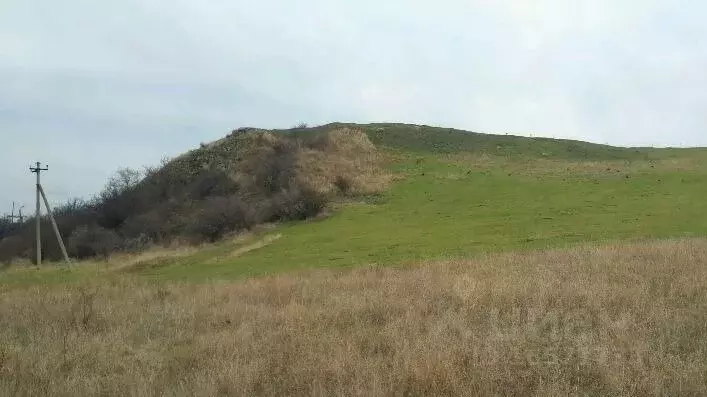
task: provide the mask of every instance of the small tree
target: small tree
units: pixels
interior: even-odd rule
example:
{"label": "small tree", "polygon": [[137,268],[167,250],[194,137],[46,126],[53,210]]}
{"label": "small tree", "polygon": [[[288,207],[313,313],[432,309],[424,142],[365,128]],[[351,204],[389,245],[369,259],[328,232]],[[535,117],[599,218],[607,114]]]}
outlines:
{"label": "small tree", "polygon": [[110,229],[118,229],[126,219],[138,210],[141,203],[135,193],[137,186],[142,179],[142,175],[140,171],[129,168],[124,168],[117,171],[109,180],[104,189],[99,196],[99,213],[98,222],[100,226]]}
{"label": "small tree", "polygon": [[110,178],[101,194],[101,197],[104,201],[121,195],[122,194],[135,187],[141,181],[143,176],[140,171],[130,168],[121,168]]}

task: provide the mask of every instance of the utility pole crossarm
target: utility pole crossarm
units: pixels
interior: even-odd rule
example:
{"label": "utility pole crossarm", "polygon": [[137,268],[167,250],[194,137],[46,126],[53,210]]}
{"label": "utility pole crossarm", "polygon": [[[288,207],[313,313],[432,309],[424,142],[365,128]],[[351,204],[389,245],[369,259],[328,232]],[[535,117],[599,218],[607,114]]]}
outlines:
{"label": "utility pole crossarm", "polygon": [[32,173],[36,173],[38,174],[42,171],[48,171],[48,166],[44,168],[41,167],[41,162],[37,162],[35,167],[30,166],[30,170]]}

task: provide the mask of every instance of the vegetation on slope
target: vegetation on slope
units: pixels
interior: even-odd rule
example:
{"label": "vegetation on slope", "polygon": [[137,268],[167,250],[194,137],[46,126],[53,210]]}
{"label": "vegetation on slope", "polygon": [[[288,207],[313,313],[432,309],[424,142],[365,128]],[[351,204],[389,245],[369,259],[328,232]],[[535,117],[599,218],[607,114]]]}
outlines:
{"label": "vegetation on slope", "polygon": [[[159,278],[182,279],[228,278],[262,274],[304,267],[337,267],[370,264],[396,264],[453,257],[467,257],[490,251],[556,247],[588,241],[689,236],[707,234],[707,224],[701,220],[707,211],[707,151],[700,149],[613,148],[589,143],[497,136],[393,124],[351,125],[336,124],[320,127],[279,131],[234,131],[234,135],[176,158],[159,172],[165,182],[156,199],[169,216],[171,205],[187,202],[178,192],[190,192],[189,181],[196,180],[205,163],[217,169],[239,169],[233,178],[243,187],[253,178],[267,181],[268,164],[281,161],[266,149],[246,151],[243,143],[258,135],[274,139],[295,139],[300,149],[293,166],[303,183],[318,195],[359,196],[358,202],[341,205],[334,202],[330,217],[313,223],[284,223],[272,232],[258,228],[236,240],[228,239],[193,253],[142,264],[139,273]],[[133,231],[139,232],[163,225],[144,214]],[[517,147],[529,146],[513,155],[505,155],[501,143],[510,140]],[[229,187],[215,178],[203,182],[207,192]],[[83,278],[80,268],[48,278]],[[26,273],[4,276],[5,280],[27,280],[36,278]],[[567,153],[579,153],[570,146],[582,144],[587,149],[579,159]],[[237,152],[253,159],[269,158],[244,164]],[[385,173],[379,168],[383,157],[387,164]],[[225,219],[218,211],[211,220]],[[389,190],[390,174],[397,180]],[[46,236],[47,245],[53,247],[51,235]],[[151,233],[161,239],[159,229]],[[363,131],[369,139],[353,131]]]}
{"label": "vegetation on slope", "polygon": [[[235,278],[273,273],[307,267],[347,267],[374,263],[389,265],[412,263],[420,261],[471,257],[488,252],[568,246],[590,241],[630,240],[707,235],[707,224],[704,220],[707,206],[707,157],[702,154],[650,162],[646,161],[583,162],[539,159],[523,160],[462,154],[445,156],[397,156],[391,168],[398,180],[386,193],[372,201],[341,206],[328,218],[316,222],[291,223],[250,235],[246,239],[227,240],[188,256],[154,261],[153,266],[144,266],[138,273],[157,278],[193,280]],[[272,236],[279,236],[256,249],[243,252],[242,246],[255,244]]]}
{"label": "vegetation on slope", "polygon": [[703,238],[556,251],[507,254],[403,268],[362,268],[347,272],[320,271],[235,282],[196,285],[153,283],[127,278],[70,286],[0,290],[0,396],[47,395],[145,396],[150,395],[229,396],[431,396],[706,395],[707,387],[707,242]]}
{"label": "vegetation on slope", "polygon": [[[233,231],[247,230],[264,223],[304,219],[316,216],[326,208],[327,203],[335,198],[368,195],[380,192],[388,185],[389,175],[380,168],[381,159],[375,147],[362,132],[348,129],[338,129],[304,137],[259,131],[242,134],[234,134],[211,145],[205,145],[170,162],[160,169],[151,169],[145,178],[130,170],[120,172],[97,198],[89,202],[74,202],[57,210],[56,215],[61,233],[67,238],[70,255],[83,258],[99,255],[106,256],[117,251],[138,251],[151,244],[162,244],[179,239],[189,242],[214,241]],[[23,226],[0,241],[0,261],[20,256],[33,258],[33,223],[31,219]],[[49,227],[45,227],[46,258],[57,260],[60,256]]]}

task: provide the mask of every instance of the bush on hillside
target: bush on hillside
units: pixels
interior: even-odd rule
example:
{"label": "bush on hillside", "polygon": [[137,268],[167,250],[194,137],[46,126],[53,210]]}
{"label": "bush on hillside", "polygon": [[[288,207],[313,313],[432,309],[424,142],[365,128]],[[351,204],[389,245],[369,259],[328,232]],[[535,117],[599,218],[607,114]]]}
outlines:
{"label": "bush on hillside", "polygon": [[147,249],[153,245],[154,241],[144,234],[141,234],[134,237],[125,237],[121,245],[121,251],[128,253],[136,253],[141,252]]}
{"label": "bush on hillside", "polygon": [[22,236],[10,236],[0,240],[0,263],[9,264],[13,259],[21,257],[25,257],[29,256],[29,251]]}
{"label": "bush on hillside", "polygon": [[11,233],[16,227],[17,226],[8,220],[4,219],[0,219],[0,239],[1,239],[6,236],[9,236]]}
{"label": "bush on hillside", "polygon": [[351,190],[353,184],[352,181],[345,176],[341,175],[337,175],[334,179],[333,184],[338,190],[342,195],[348,195]]}
{"label": "bush on hillside", "polygon": [[[260,223],[307,219],[319,215],[326,207],[328,202],[339,196],[353,196],[378,192],[387,185],[389,178],[381,169],[375,148],[364,133],[354,130],[343,129],[324,133],[278,134],[261,130],[243,131],[189,152],[159,167],[148,167],[144,172],[121,168],[107,183],[102,192],[90,201],[73,200],[55,209],[57,224],[72,257],[108,256],[114,250],[138,251],[152,244],[166,244],[176,240],[187,239],[192,242],[215,241],[232,232],[250,229]],[[9,233],[0,231],[16,238],[0,240],[0,260],[17,256],[29,256],[34,259],[34,223],[30,220]],[[43,253],[45,261],[61,260],[61,253],[48,220],[42,219],[42,239],[45,243]]]}
{"label": "bush on hillside", "polygon": [[318,215],[326,206],[328,200],[326,196],[311,189],[305,186],[298,186],[288,190],[284,190],[272,197],[270,201],[271,220],[281,220],[285,221],[298,220],[303,220]]}
{"label": "bush on hillside", "polygon": [[163,240],[169,235],[169,229],[166,224],[168,216],[162,211],[157,209],[128,218],[123,225],[121,232],[129,238],[140,238],[149,240],[151,242],[158,242]]}
{"label": "bush on hillside", "polygon": [[104,189],[99,196],[105,201],[120,196],[136,187],[142,179],[142,175],[140,171],[129,168],[121,168],[112,176],[109,179]]}
{"label": "bush on hillside", "polygon": [[239,196],[234,195],[227,197],[215,197],[205,200],[203,206],[195,218],[191,227],[192,233],[198,237],[213,242],[221,238],[229,232],[247,229],[253,226],[253,219],[246,205]]}
{"label": "bush on hillside", "polygon": [[80,259],[99,256],[105,258],[120,248],[122,242],[120,237],[115,231],[106,229],[99,226],[80,226],[70,236],[67,249],[71,256]]}
{"label": "bush on hillside", "polygon": [[239,189],[238,185],[224,170],[216,169],[210,169],[202,172],[197,175],[192,183],[188,187],[188,197],[193,200],[201,200],[209,197],[222,196],[227,196],[236,193]]}
{"label": "bush on hillside", "polygon": [[237,165],[236,179],[245,190],[244,195],[252,197],[270,197],[277,193],[290,187],[296,177],[297,145],[291,140],[268,133],[263,133],[252,136],[240,155]]}

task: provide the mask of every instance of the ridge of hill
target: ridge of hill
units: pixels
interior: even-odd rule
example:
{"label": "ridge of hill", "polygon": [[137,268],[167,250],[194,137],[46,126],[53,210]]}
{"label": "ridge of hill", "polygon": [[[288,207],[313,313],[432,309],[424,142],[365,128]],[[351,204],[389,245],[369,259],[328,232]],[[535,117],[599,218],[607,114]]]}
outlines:
{"label": "ridge of hill", "polygon": [[707,151],[707,148],[696,147],[686,148],[622,147],[568,139],[482,133],[451,128],[399,123],[355,123],[336,122],[317,126],[297,127],[285,129],[269,129],[253,127],[243,127],[236,129],[224,137],[184,153],[174,158],[172,162],[199,164],[209,157],[213,159],[225,159],[235,156],[242,146],[243,137],[255,133],[271,133],[309,139],[314,139],[319,135],[338,130],[355,130],[364,132],[376,147],[404,152],[442,154],[466,153],[493,156],[507,156],[527,158],[539,158],[580,161],[643,160],[648,161],[679,156],[685,153]]}
{"label": "ridge of hill", "polygon": [[517,156],[572,160],[647,160],[674,155],[693,150],[702,150],[707,148],[664,148],[642,147],[622,147],[576,140],[542,137],[531,137],[508,134],[494,134],[425,125],[394,123],[372,123],[364,124],[335,122],[321,126],[273,130],[275,132],[305,134],[318,133],[340,128],[350,128],[364,131],[373,143],[378,146],[416,152],[449,153],[467,152],[498,156]]}

